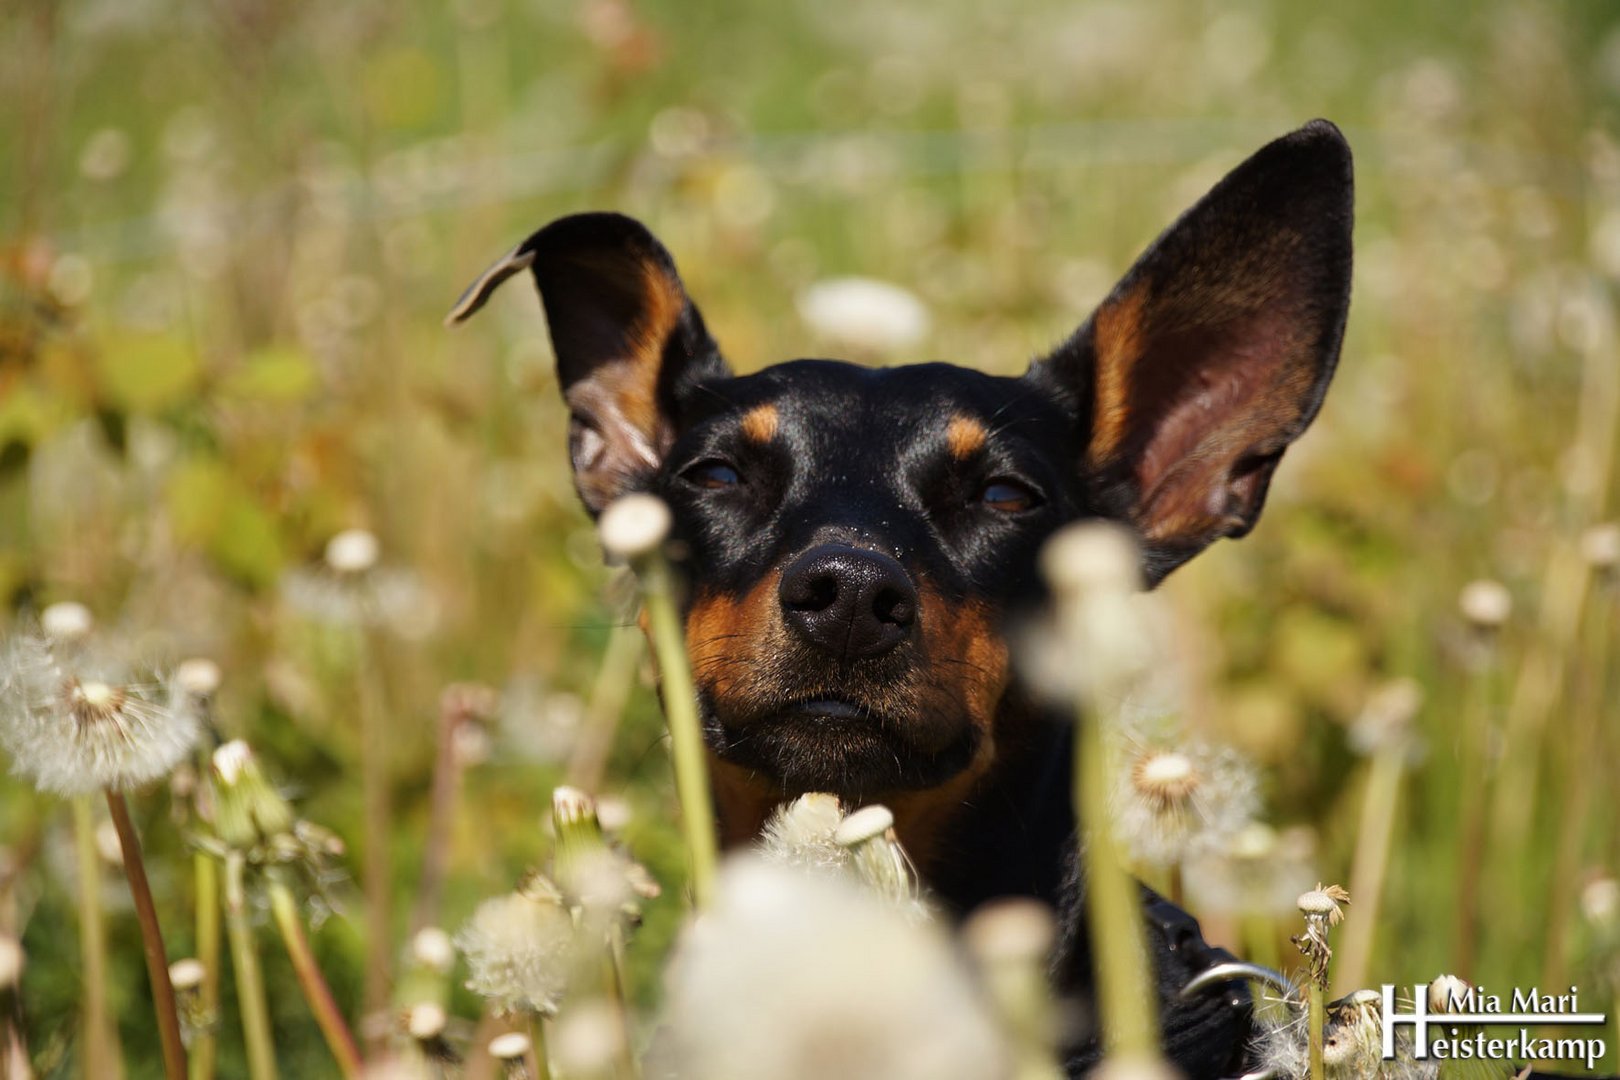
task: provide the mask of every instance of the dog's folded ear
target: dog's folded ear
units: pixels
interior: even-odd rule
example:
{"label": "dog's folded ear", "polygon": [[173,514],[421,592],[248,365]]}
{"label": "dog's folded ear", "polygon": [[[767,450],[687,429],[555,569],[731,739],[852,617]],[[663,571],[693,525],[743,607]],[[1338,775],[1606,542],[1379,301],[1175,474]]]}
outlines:
{"label": "dog's folded ear", "polygon": [[701,380],[725,375],[725,364],[698,311],[687,296],[670,254],[640,222],[614,213],[588,213],[561,218],[531,235],[471,284],[445,321],[450,325],[461,323],[481,308],[498,286],[515,274],[529,269],[540,293],[557,362],[559,384],[570,411],[570,454],[579,495],[593,515],[618,496],[642,485],[655,472],[674,439],[676,407],[684,390]]}
{"label": "dog's folded ear", "polygon": [[1353,193],[1351,151],[1336,127],[1320,119],[1266,146],[1232,171],[1145,252],[1086,324],[1028,375],[1069,404],[1081,424],[1085,482],[1095,511],[1130,523],[1142,536],[1148,580],[1153,583],[1216,539],[1247,534],[1260,514],[1272,473],[1285,448],[1303,432],[1319,408],[1337,361],[1349,303]]}

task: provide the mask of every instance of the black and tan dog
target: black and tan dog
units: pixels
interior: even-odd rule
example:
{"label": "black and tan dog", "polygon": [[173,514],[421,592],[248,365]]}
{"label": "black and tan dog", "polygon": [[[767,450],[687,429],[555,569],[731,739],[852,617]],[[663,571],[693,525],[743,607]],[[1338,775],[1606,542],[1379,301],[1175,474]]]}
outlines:
{"label": "black and tan dog", "polygon": [[[1351,271],[1351,152],[1335,127],[1320,120],[1266,146],[1232,172],[1148,249],[1087,322],[1019,378],[995,377],[942,363],[878,370],[830,360],[797,360],[733,376],[663,246],[636,221],[609,213],[565,217],[536,232],[476,281],[450,318],[469,317],[507,277],[529,269],[539,289],[571,418],[569,448],[579,494],[593,515],[622,493],[650,490],[671,505],[687,583],[686,634],[700,693],[724,841],[747,841],[778,802],[805,791],[835,792],[850,803],[885,802],[934,895],[959,912],[997,895],[1033,895],[1060,906],[1067,931],[1053,970],[1062,992],[1085,999],[1091,980],[1075,873],[1066,725],[1037,706],[1010,668],[1005,627],[1043,601],[1034,562],[1042,542],[1061,525],[1087,516],[1120,520],[1139,535],[1150,585],[1220,537],[1240,537],[1254,527],[1279,458],[1314,418],[1334,370],[1346,321]],[[1240,1067],[1248,1008],[1240,992],[1181,1004],[1173,993],[1214,958],[1190,917],[1144,893],[1164,998],[1165,1045],[1190,1076],[1218,1076]],[[1095,1052],[1089,1043],[1070,1048],[1070,1071],[1083,1069]]]}

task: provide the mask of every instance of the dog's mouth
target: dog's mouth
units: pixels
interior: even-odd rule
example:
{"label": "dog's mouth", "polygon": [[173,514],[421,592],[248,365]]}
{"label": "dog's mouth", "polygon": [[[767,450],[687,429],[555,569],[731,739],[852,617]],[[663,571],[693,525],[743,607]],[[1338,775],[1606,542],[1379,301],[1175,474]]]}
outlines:
{"label": "dog's mouth", "polygon": [[764,775],[786,797],[820,790],[863,801],[896,792],[934,787],[967,766],[978,746],[978,732],[964,719],[925,715],[901,694],[891,694],[882,703],[861,695],[817,690],[733,710],[705,695],[708,742],[721,758]]}

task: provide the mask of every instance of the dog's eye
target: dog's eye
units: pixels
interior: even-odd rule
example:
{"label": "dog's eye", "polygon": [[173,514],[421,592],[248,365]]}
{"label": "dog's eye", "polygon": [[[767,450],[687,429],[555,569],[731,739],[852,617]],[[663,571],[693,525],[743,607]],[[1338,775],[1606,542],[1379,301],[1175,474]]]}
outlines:
{"label": "dog's eye", "polygon": [[735,486],[741,482],[741,477],[735,468],[728,463],[717,459],[709,459],[697,463],[687,468],[682,475],[688,482],[705,489],[721,489]]}
{"label": "dog's eye", "polygon": [[1040,497],[1027,486],[1019,481],[1003,478],[989,481],[980,492],[979,501],[988,508],[1005,513],[1015,513],[1031,509],[1040,503]]}

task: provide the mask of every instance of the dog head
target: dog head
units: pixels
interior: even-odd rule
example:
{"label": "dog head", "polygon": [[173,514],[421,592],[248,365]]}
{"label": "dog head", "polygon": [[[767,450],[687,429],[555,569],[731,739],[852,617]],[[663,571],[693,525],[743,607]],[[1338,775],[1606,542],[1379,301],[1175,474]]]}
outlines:
{"label": "dog head", "polygon": [[712,753],[777,797],[821,789],[858,801],[961,788],[993,766],[1012,694],[1003,626],[1010,613],[1039,600],[1035,553],[1055,528],[1083,516],[1125,522],[1140,537],[1146,580],[1153,584],[1218,538],[1244,536],[1256,522],[1278,459],[1314,418],[1335,368],[1349,301],[1352,195],[1350,151],[1334,126],[1320,120],[1266,146],[1232,172],[1153,243],[1078,331],[1019,378],[996,377],[942,363],[879,370],[828,360],[797,360],[734,376],[663,246],[637,221],[604,212],[563,218],[533,234],[474,283],[450,317],[458,322],[476,311],[502,281],[527,269],[538,286],[570,415],[569,450],[578,492],[592,515],[628,491],[653,491],[670,505],[687,585],[686,632]]}

